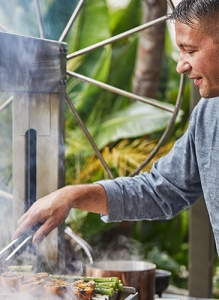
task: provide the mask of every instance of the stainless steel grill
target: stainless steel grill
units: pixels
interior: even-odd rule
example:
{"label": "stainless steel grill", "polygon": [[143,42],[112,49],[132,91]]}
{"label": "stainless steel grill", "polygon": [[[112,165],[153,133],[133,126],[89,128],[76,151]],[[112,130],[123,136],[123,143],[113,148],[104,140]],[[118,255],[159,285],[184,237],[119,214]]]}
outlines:
{"label": "stainless steel grill", "polygon": [[[5,289],[0,288],[0,300],[6,299],[10,300],[15,299],[15,295],[17,300],[40,300],[44,299],[53,300],[63,299],[59,297],[47,295],[46,298],[38,295],[34,295],[31,293],[27,292],[23,292],[19,293],[17,292],[5,291]],[[138,294],[133,287],[124,287],[123,292],[117,293],[116,293],[111,297],[110,297],[106,295],[97,295],[93,297],[92,296],[92,300],[138,300]],[[65,299],[68,300],[75,300],[72,295],[67,294],[64,298]]]}
{"label": "stainless steel grill", "polygon": [[[0,58],[0,92],[6,92],[13,96],[13,214],[14,227],[12,231],[16,228],[17,220],[31,205],[37,199],[63,186],[64,184],[64,134],[65,112],[65,97],[66,59],[67,45],[63,43],[35,38],[22,36],[0,32],[0,46],[2,50]],[[50,268],[54,270],[65,270],[64,261],[64,228],[60,227],[58,230],[54,230],[52,233],[38,249],[38,263],[40,268],[41,260],[50,261]]]}

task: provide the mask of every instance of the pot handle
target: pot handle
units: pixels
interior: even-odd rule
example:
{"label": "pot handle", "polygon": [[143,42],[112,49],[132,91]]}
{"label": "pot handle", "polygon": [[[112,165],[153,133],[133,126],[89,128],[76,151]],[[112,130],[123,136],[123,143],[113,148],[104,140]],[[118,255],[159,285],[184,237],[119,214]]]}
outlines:
{"label": "pot handle", "polygon": [[75,240],[75,242],[79,244],[84,250],[91,264],[93,263],[93,258],[91,253],[92,249],[92,247],[84,240],[80,237],[74,233],[70,227],[66,226],[65,231],[65,233],[73,239]]}

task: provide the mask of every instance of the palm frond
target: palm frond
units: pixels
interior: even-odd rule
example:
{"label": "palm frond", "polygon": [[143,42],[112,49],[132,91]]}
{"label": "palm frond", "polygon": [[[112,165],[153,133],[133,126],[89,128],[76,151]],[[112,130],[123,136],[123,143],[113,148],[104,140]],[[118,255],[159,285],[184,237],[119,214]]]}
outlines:
{"label": "palm frond", "polygon": [[[127,139],[123,140],[110,150],[107,146],[102,152],[103,157],[108,165],[113,171],[115,177],[127,176],[135,170],[146,158],[154,148],[157,144],[157,140],[152,141],[141,138],[130,142],[131,141]],[[72,180],[73,184],[89,182],[92,177],[92,180],[99,180],[108,177],[101,164],[101,163],[95,155],[88,158],[82,170],[79,172],[78,177]],[[159,152],[152,160],[144,169],[143,171],[149,171],[151,168],[154,161],[168,153],[172,147],[174,142],[169,142],[161,148]]]}

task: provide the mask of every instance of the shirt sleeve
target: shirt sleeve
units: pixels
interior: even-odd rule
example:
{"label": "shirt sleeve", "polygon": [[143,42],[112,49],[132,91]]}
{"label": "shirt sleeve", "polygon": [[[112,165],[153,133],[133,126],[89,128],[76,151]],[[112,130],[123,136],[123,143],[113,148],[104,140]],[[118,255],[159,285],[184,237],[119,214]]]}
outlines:
{"label": "shirt sleeve", "polygon": [[197,200],[201,197],[203,193],[201,185],[200,178],[196,156],[193,129],[194,118],[191,118],[190,125],[185,133],[174,145],[170,152],[155,163],[149,173],[144,172],[134,177],[120,177],[113,180],[102,180],[95,183],[104,186],[108,200],[108,216],[102,216],[102,220],[106,222],[118,222],[124,220],[156,220],[169,219],[173,217],[181,211],[191,206]]}

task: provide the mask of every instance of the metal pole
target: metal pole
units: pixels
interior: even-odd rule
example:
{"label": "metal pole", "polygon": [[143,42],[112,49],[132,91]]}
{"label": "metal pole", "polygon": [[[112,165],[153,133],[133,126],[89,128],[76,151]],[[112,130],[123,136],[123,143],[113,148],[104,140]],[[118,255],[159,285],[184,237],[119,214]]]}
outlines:
{"label": "metal pole", "polygon": [[63,32],[58,41],[60,42],[64,41],[65,38],[71,28],[71,27],[80,11],[85,1],[86,0],[80,0],[70,19],[68,23]]}
{"label": "metal pole", "polygon": [[3,103],[0,107],[0,112],[8,105],[12,102],[13,98],[13,96],[10,97],[10,98]]}
{"label": "metal pole", "polygon": [[90,46],[75,52],[71,54],[67,55],[67,59],[70,59],[87,53],[91,51],[99,48],[106,45],[117,41],[125,37],[127,37],[133,34],[141,31],[155,25],[165,21],[169,18],[166,16],[164,16],[157,19],[147,23],[139,26],[120,34],[105,40]]}
{"label": "metal pole", "polygon": [[41,14],[40,9],[39,3],[38,0],[34,0],[36,12],[37,19],[39,31],[40,33],[40,37],[44,39],[45,38],[44,33],[43,27]]}
{"label": "metal pole", "polygon": [[10,33],[10,32],[4,25],[0,23],[0,28],[5,32]]}
{"label": "metal pole", "polygon": [[129,98],[133,99],[149,104],[153,106],[169,112],[174,113],[174,109],[171,108],[160,104],[153,99],[139,96],[135,94],[125,91],[120,89],[101,82],[90,78],[80,74],[74,73],[76,72],[66,71],[67,75],[77,78],[84,81],[102,88],[107,90],[118,94]]}
{"label": "metal pole", "polygon": [[172,129],[180,109],[183,98],[183,94],[185,86],[186,78],[185,74],[183,74],[182,76],[181,74],[181,79],[180,84],[179,91],[176,103],[176,107],[173,114],[168,126],[160,139],[158,143],[154,149],[150,154],[146,160],[132,173],[128,176],[134,176],[138,174],[150,161],[155,155],[159,150],[169,136],[170,133]]}
{"label": "metal pole", "polygon": [[111,179],[113,179],[114,178],[107,164],[101,154],[99,150],[89,132],[82,121],[75,108],[68,96],[66,96],[66,102],[67,102],[69,106],[76,118],[79,124],[83,130],[87,137],[97,156],[101,162],[104,168],[108,174]]}
{"label": "metal pole", "polygon": [[167,0],[167,2],[170,8],[173,10],[175,7],[172,1],[173,0]]}

